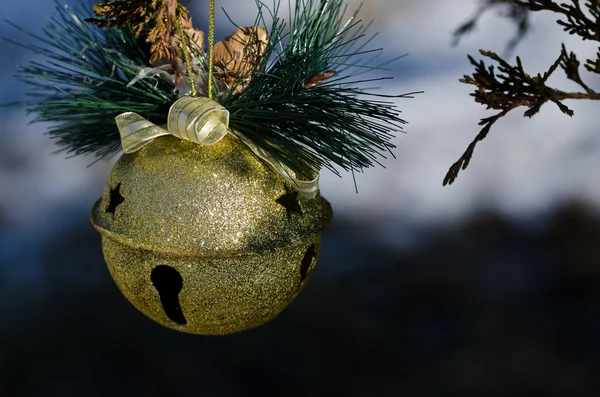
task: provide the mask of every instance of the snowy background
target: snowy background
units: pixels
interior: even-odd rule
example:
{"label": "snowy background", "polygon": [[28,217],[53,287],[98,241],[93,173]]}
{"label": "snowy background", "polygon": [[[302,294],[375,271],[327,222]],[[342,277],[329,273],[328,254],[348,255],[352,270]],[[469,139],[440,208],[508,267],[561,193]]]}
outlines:
{"label": "snowy background", "polygon": [[[478,55],[479,48],[502,52],[515,30],[510,22],[491,13],[484,15],[477,30],[463,39],[457,47],[451,46],[452,31],[475,12],[476,2],[466,0],[391,1],[373,0],[364,3],[363,20],[374,20],[373,32],[380,31],[374,45],[384,47],[386,56],[409,55],[394,64],[390,74],[396,78],[380,91],[387,94],[400,94],[413,91],[425,91],[412,99],[399,99],[397,104],[409,124],[396,140],[396,160],[385,161],[387,169],[373,168],[356,177],[360,194],[355,194],[351,175],[340,178],[324,171],[321,184],[323,193],[332,203],[338,215],[354,217],[371,222],[409,225],[455,221],[482,209],[497,209],[516,218],[538,216],[558,202],[575,197],[600,205],[600,184],[596,182],[596,171],[600,165],[600,136],[597,132],[596,104],[570,101],[566,104],[575,111],[575,118],[564,116],[553,104],[547,105],[531,120],[523,118],[520,109],[499,121],[488,138],[478,146],[471,165],[452,186],[443,188],[441,182],[449,166],[459,157],[478,131],[477,120],[490,115],[468,95],[473,88],[458,82],[458,78],[472,71],[465,54]],[[87,168],[93,159],[80,158],[64,160],[62,156],[51,156],[54,146],[43,134],[45,125],[27,125],[30,118],[20,109],[0,109],[4,127],[0,138],[2,155],[1,186],[12,186],[2,191],[0,208],[5,208],[5,217],[19,226],[34,224],[40,215],[48,216],[49,208],[92,202],[99,193],[112,165],[106,162]],[[561,41],[582,57],[594,55],[594,47],[565,35],[550,14],[537,13],[532,16],[533,31],[515,49],[531,73],[543,72],[557,57]],[[14,66],[32,60],[32,55],[9,43],[1,42],[0,49],[5,56],[0,59],[1,84],[0,101],[10,101],[23,99],[25,87],[11,77]],[[4,7],[4,18],[37,32],[44,23],[44,18],[52,13],[54,3],[25,0]],[[251,24],[255,14],[253,2],[221,1],[222,5],[237,24]],[[217,15],[218,36],[229,34],[232,28],[220,9]],[[0,27],[2,36],[20,40],[29,40],[4,23]],[[564,80],[559,71],[552,82],[566,90],[578,90],[575,84]],[[202,20],[204,13],[197,1],[191,8],[198,21]],[[587,75],[589,84],[600,83],[599,77]]]}
{"label": "snowy background", "polygon": [[[122,353],[126,360],[137,354],[162,369],[160,379],[169,384],[175,377],[166,365],[161,366],[168,349],[179,354],[177,359],[193,361],[192,350],[214,357],[246,354],[246,366],[226,375],[224,371],[205,374],[215,387],[231,378],[253,384],[255,372],[271,370],[258,364],[263,354],[287,355],[281,334],[298,343],[325,335],[337,352],[324,343],[305,351],[303,360],[334,372],[358,357],[379,372],[368,379],[348,372],[361,386],[333,386],[328,395],[370,395],[369,390],[388,390],[390,394],[374,394],[396,396],[399,389],[404,395],[510,395],[481,393],[480,385],[503,385],[503,376],[513,376],[482,364],[507,352],[517,365],[529,365],[533,383],[542,379],[534,375],[565,379],[563,385],[584,385],[579,393],[545,395],[597,395],[585,381],[589,360],[571,365],[573,357],[550,359],[566,343],[578,359],[600,351],[598,344],[573,347],[562,339],[544,343],[542,332],[561,332],[569,341],[597,341],[599,302],[562,300],[554,306],[519,306],[532,296],[555,289],[552,283],[565,279],[561,273],[580,270],[595,298],[599,297],[598,256],[565,258],[567,264],[584,263],[588,266],[544,267],[552,257],[545,248],[552,236],[549,220],[563,203],[579,201],[589,205],[583,212],[567,210],[555,223],[569,232],[563,236],[600,237],[597,231],[577,224],[596,217],[600,207],[600,133],[597,103],[569,101],[565,103],[576,112],[571,119],[549,103],[531,120],[523,118],[521,109],[495,123],[490,136],[478,145],[468,170],[462,171],[453,186],[442,187],[443,176],[479,131],[478,120],[490,115],[468,95],[473,89],[457,81],[462,75],[473,72],[466,55],[478,55],[479,48],[502,52],[515,31],[512,23],[489,12],[480,19],[479,28],[453,48],[451,33],[477,10],[475,0],[364,0],[363,20],[374,20],[375,43],[391,58],[401,54],[410,54],[395,63],[389,74],[396,78],[380,91],[387,94],[425,91],[413,99],[399,99],[398,106],[409,123],[404,134],[398,134],[396,157],[385,162],[386,168],[369,169],[357,176],[358,195],[350,173],[341,178],[326,172],[321,176],[321,192],[333,205],[336,221],[325,235],[320,271],[291,311],[274,325],[214,343],[192,341],[150,324],[126,304],[113,287],[102,264],[99,241],[88,222],[89,207],[100,196],[112,166],[111,160],[87,167],[95,158],[65,158],[51,154],[56,148],[44,133],[46,125],[28,123],[31,119],[21,108],[0,108],[0,394],[9,396],[42,395],[53,382],[71,386],[67,380],[73,370],[81,384],[94,387],[83,394],[64,386],[60,395],[122,395],[107,387],[100,387],[107,378],[88,378],[92,371],[122,371],[113,366],[105,367],[88,357],[111,353],[117,343],[129,343],[136,329],[135,343]],[[554,21],[555,17],[544,13],[533,14],[531,33],[514,49],[530,73],[543,72],[557,57],[561,42],[584,58],[593,56],[595,47],[564,34]],[[13,44],[0,41],[0,102],[22,100],[27,88],[13,78],[13,68],[36,58]],[[2,17],[38,33],[55,7],[52,1],[0,0]],[[457,349],[451,360],[437,360],[434,353],[454,344],[448,342],[502,333],[497,351]],[[236,24],[249,25],[255,18],[254,1],[219,0]],[[516,318],[534,322],[531,340],[519,339],[498,323]],[[415,375],[422,357],[430,357],[445,374],[439,384]],[[65,313],[64,308],[94,305],[93,312],[127,323],[127,331],[108,321],[96,325],[93,313]],[[145,356],[143,342],[160,337],[164,347],[154,356]],[[36,378],[39,383],[25,381],[33,371],[49,371],[48,362],[65,352],[54,371]],[[29,39],[5,23],[0,23],[0,36],[26,42]],[[350,273],[352,268],[368,268],[376,256],[379,261],[379,277]],[[234,30],[221,11],[217,11],[217,38]],[[407,378],[418,380],[401,389],[385,368],[395,368]],[[416,359],[396,366],[377,367],[379,362],[393,362],[392,352]],[[196,25],[207,18],[202,0],[191,6]],[[565,90],[579,90],[558,73],[550,82]],[[491,301],[468,316],[463,302]],[[152,369],[121,373],[135,380],[147,375],[157,376]],[[206,395],[252,395],[234,389],[207,392]],[[121,390],[137,390],[139,395],[174,395],[168,392],[154,394],[140,385]],[[465,336],[467,318],[484,318]],[[402,318],[410,327],[400,326],[390,318],[402,309]],[[317,314],[324,307],[343,311],[332,317]],[[487,371],[489,383],[474,381],[472,375]],[[57,340],[72,339],[66,348],[50,348]],[[600,87],[600,77],[585,75],[590,86]],[[443,303],[460,296],[460,304],[447,309]],[[412,300],[419,302],[420,314],[411,317]],[[266,353],[250,346],[266,342]],[[352,282],[368,280],[359,288],[350,288]],[[424,245],[425,253],[405,256]],[[184,395],[196,395],[183,386],[178,390]],[[320,385],[316,375],[304,381]],[[26,339],[44,338],[30,346]],[[587,252],[575,243],[574,253]],[[505,314],[494,317],[500,304]],[[358,317],[351,304],[362,308]]]}

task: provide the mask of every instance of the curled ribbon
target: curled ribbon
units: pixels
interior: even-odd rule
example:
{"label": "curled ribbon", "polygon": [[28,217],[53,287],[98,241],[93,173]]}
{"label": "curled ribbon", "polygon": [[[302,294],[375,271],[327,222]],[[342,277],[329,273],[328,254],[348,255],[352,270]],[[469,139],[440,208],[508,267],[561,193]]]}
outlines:
{"label": "curled ribbon", "polygon": [[156,138],[168,134],[202,145],[211,145],[216,143],[226,135],[229,121],[229,112],[220,105],[208,98],[183,97],[175,102],[170,108],[167,121],[167,129],[157,126],[136,113],[130,112],[120,114],[115,118],[120,134],[124,153],[131,153],[140,149]]}
{"label": "curled ribbon", "polygon": [[301,195],[308,198],[316,197],[318,190],[318,173],[315,179],[307,181],[298,179],[293,171],[275,159],[261,148],[258,147],[242,134],[228,129],[229,117],[229,112],[221,105],[209,98],[203,97],[184,97],[177,100],[171,107],[169,111],[166,128],[159,127],[136,113],[130,112],[122,113],[115,118],[120,134],[124,153],[132,153],[142,148],[156,138],[166,135],[172,135],[204,146],[213,145],[222,139],[228,132],[233,134],[237,137],[258,157],[265,162]]}

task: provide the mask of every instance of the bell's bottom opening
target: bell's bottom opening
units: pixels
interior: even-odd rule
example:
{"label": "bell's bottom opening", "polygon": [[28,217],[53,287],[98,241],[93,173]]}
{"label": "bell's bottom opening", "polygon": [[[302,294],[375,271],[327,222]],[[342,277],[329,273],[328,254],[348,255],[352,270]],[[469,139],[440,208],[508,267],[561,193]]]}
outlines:
{"label": "bell's bottom opening", "polygon": [[304,288],[314,270],[320,249],[320,232],[291,245],[266,251],[235,255],[204,255],[200,256],[168,254],[132,247],[105,235],[102,239],[104,256],[111,275],[124,296],[141,312],[160,324],[186,333],[223,335],[241,331],[261,325],[277,316]]}

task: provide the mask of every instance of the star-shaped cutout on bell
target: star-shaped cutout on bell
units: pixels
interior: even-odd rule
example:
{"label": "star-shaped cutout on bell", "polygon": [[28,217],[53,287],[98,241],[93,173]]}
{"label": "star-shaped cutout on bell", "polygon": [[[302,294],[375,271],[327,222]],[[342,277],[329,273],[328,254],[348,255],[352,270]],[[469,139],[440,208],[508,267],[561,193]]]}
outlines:
{"label": "star-shaped cutout on bell", "polygon": [[118,183],[115,187],[110,190],[109,195],[108,203],[106,207],[106,212],[111,214],[114,218],[116,207],[125,201],[124,197],[121,195],[120,191],[121,183]]}
{"label": "star-shaped cutout on bell", "polygon": [[286,192],[275,201],[286,209],[288,217],[289,215],[290,217],[292,213],[296,213],[302,216],[302,210],[298,201],[298,192],[291,190],[287,185],[285,186]]}

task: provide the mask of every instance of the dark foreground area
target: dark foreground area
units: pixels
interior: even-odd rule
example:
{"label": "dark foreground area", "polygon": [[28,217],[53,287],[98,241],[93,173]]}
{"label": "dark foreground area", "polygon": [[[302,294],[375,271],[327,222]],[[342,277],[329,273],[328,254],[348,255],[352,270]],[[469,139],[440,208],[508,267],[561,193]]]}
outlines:
{"label": "dark foreground area", "polygon": [[[152,323],[127,303],[116,288],[104,266],[97,234],[85,220],[62,231],[42,247],[44,290],[32,292],[24,285],[0,301],[0,397],[43,396],[287,396],[533,396],[600,396],[600,227],[600,217],[584,206],[572,204],[560,208],[545,221],[533,226],[518,225],[492,214],[482,215],[463,224],[428,231],[413,248],[397,249],[392,235],[386,244],[364,238],[376,229],[337,220],[325,234],[322,256],[309,286],[281,316],[261,328],[230,336],[208,337],[179,334]],[[0,287],[6,291],[10,280],[0,278]],[[26,263],[1,264],[16,269]]]}

